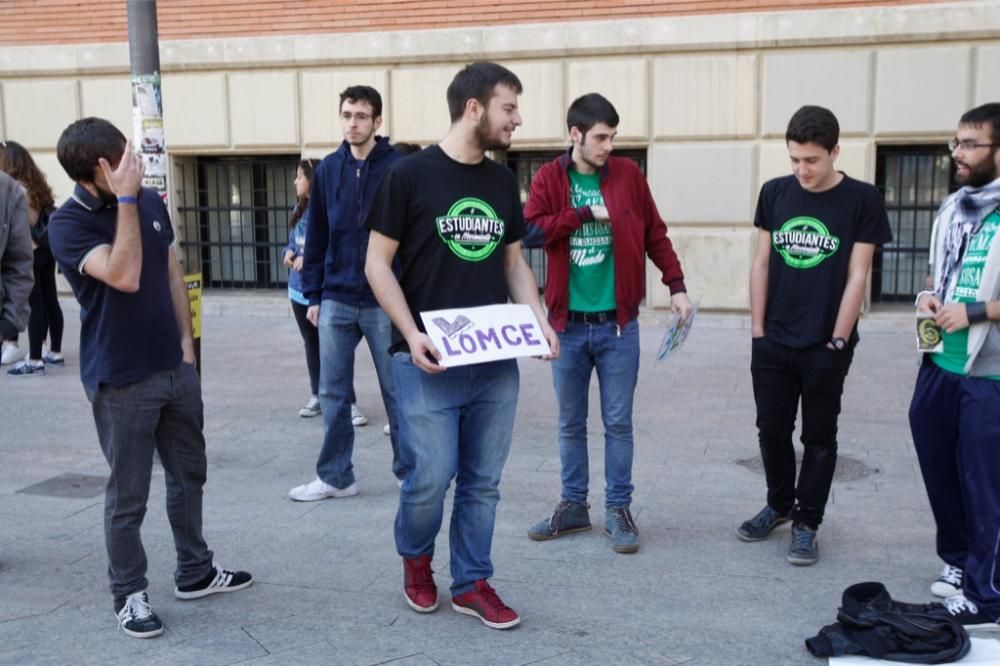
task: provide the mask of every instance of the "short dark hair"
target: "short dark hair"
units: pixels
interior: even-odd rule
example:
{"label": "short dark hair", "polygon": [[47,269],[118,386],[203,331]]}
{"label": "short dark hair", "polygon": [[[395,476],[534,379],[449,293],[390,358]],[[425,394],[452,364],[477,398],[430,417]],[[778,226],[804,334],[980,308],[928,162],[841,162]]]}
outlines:
{"label": "short dark hair", "polygon": [[809,143],[815,143],[830,152],[836,147],[839,141],[839,124],[836,117],[830,110],[819,106],[808,105],[800,107],[791,118],[788,125],[785,137],[786,143],[792,141],[802,144]]}
{"label": "short dark hair", "polygon": [[493,95],[495,87],[501,84],[512,89],[519,95],[523,92],[522,84],[516,75],[508,69],[496,63],[490,62],[476,62],[466,66],[457,73],[447,90],[447,99],[451,122],[455,123],[462,118],[466,103],[470,99],[475,99],[486,108]]}
{"label": "short dark hair", "polygon": [[382,114],[382,99],[378,91],[374,87],[363,85],[354,85],[346,88],[340,95],[338,110],[342,109],[345,100],[349,100],[355,103],[362,102],[366,102],[371,106],[372,110],[373,118],[379,118]]}
{"label": "short dark hair", "polygon": [[620,121],[618,114],[610,101],[598,93],[590,93],[582,96],[573,101],[567,112],[567,129],[577,128],[585,135],[596,123],[604,123],[610,127],[616,128]]}
{"label": "short dark hair", "polygon": [[392,145],[392,148],[401,155],[405,156],[421,150],[421,146],[419,144],[406,142],[397,142]]}
{"label": "short dark hair", "polygon": [[117,163],[123,155],[127,139],[123,133],[110,122],[101,118],[87,117],[70,124],[62,133],[57,144],[57,158],[66,173],[74,181],[93,182],[99,159],[103,157],[111,164]]}
{"label": "short dark hair", "polygon": [[1000,144],[1000,103],[987,103],[972,109],[964,113],[960,119],[960,125],[965,125],[980,126],[985,123],[990,123],[991,127],[991,137],[990,142],[994,144]]}

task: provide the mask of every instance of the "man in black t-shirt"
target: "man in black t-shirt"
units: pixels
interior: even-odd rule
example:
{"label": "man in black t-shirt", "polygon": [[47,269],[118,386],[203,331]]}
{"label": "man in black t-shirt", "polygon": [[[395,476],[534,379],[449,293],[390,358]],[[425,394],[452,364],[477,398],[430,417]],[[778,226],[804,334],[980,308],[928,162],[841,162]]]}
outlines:
{"label": "man in black t-shirt", "polygon": [[215,563],[202,534],[202,494],[207,468],[200,383],[196,368],[188,298],[174,246],[175,238],[166,207],[155,190],[142,189],[143,164],[119,130],[103,119],[85,118],[70,125],[59,138],[56,157],[76,186],[70,199],[52,215],[47,233],[52,252],[81,307],[80,376],[91,405],[100,445],[110,469],[105,498],[105,538],[109,561],[108,572],[117,620],[126,634],[143,639],[161,634],[163,625],[151,609],[147,595],[147,561],[140,534],[149,493],[154,449],[165,471],[167,516],[172,529],[177,556],[175,597],[186,600],[242,589],[253,583],[249,572],[226,570]]}
{"label": "man in black t-shirt", "polygon": [[[404,563],[404,600],[419,613],[436,611],[438,603],[431,567],[435,539],[442,523],[445,494],[453,477],[456,481],[450,531],[452,609],[477,617],[492,628],[507,629],[521,622],[517,613],[503,603],[487,581],[494,573],[490,553],[501,472],[510,448],[519,384],[517,361],[508,360],[449,368],[437,364],[441,356],[422,327],[420,312],[438,309],[503,304],[509,299],[531,305],[555,356],[559,343],[542,310],[533,274],[522,257],[520,240],[526,231],[514,173],[484,156],[485,151],[509,148],[512,131],[522,122],[517,107],[522,84],[513,73],[498,64],[481,62],[467,66],[458,73],[446,92],[452,125],[442,142],[395,163],[380,184],[367,224],[371,230],[365,274],[379,302],[393,322],[393,369],[398,408],[400,461],[406,470],[395,525],[395,543]],[[391,265],[397,256],[401,271],[398,280]]]}
{"label": "man in black t-shirt", "polygon": [[[785,559],[793,565],[812,565],[818,560],[817,530],[822,520],[836,465],[837,425],[843,387],[858,339],[857,322],[875,246],[892,240],[888,220],[879,192],[873,186],[857,181],[834,169],[839,152],[839,124],[829,109],[805,105],[792,116],[785,136],[794,175],[769,180],[761,189],[754,224],[760,230],[750,276],[752,331],[751,369],[756,406],[760,449],[767,482],[767,506],[736,530],[743,541],[764,540],[777,525],[792,520],[792,539]],[[792,437],[801,398],[803,457],[797,485],[795,452]]]}

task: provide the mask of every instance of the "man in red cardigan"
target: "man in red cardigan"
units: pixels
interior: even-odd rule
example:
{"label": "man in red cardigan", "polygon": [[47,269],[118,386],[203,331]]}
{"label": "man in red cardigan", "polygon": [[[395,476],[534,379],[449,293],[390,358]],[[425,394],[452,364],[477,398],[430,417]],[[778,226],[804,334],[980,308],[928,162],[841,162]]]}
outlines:
{"label": "man in red cardigan", "polygon": [[644,297],[646,255],[662,271],[662,282],[670,288],[672,309],[686,319],[691,309],[680,264],[642,172],[631,159],[611,157],[619,117],[611,102],[595,92],[574,100],[566,116],[572,148],[564,155],[538,169],[525,210],[525,219],[543,233],[548,265],[545,295],[550,323],[559,335],[561,354],[553,363],[553,379],[559,410],[559,439],[562,483],[561,500],[550,517],[529,528],[528,536],[537,541],[591,529],[587,500],[589,477],[586,428],[589,384],[593,369],[597,369],[605,434],[605,531],[617,553],[634,553],[639,549],[638,532],[631,513],[633,442],[632,411],[639,364],[638,306]]}

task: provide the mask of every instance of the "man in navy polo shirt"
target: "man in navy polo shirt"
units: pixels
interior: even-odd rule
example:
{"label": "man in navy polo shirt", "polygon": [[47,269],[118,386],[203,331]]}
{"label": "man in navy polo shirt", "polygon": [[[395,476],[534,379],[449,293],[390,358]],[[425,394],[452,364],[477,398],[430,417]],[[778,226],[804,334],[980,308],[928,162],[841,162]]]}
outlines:
{"label": "man in navy polo shirt", "polygon": [[87,117],[68,126],[57,143],[57,158],[76,186],[70,199],[50,217],[49,245],[81,307],[80,367],[82,381],[93,412],[101,447],[111,469],[105,501],[105,538],[109,559],[108,573],[118,622],[128,635],[143,638],[160,635],[163,625],[151,610],[145,590],[147,562],[140,535],[149,492],[154,449],[158,452],[165,473],[167,510],[177,553],[175,597],[186,600],[245,588],[253,582],[250,573],[225,569],[215,563],[202,535],[202,489],[207,477],[200,382],[194,364],[193,338],[187,295],[173,244],[174,235],[166,207],[155,191],[141,188],[143,165],[122,133],[108,121]]}

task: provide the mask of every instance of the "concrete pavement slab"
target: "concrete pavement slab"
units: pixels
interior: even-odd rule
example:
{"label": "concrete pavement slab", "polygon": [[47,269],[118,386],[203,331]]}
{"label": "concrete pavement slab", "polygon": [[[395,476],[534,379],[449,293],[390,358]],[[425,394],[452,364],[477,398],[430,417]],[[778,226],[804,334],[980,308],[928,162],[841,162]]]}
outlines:
{"label": "concrete pavement slab", "polygon": [[163,471],[156,468],[143,535],[149,559],[150,600],[167,627],[162,637],[144,642],[127,637],[115,625],[105,574],[102,499],[27,495],[16,491],[65,474],[106,475],[87,401],[78,380],[76,316],[67,316],[67,367],[37,378],[0,377],[0,497],[0,663],[108,663],[134,659],[162,663],[505,664],[819,664],[804,649],[803,640],[834,620],[842,589],[861,580],[881,580],[898,599],[929,601],[928,585],[941,567],[934,553],[934,527],[913,452],[905,414],[917,369],[909,320],[884,316],[862,321],[862,339],[848,380],[840,426],[841,452],[868,471],[864,479],[836,480],[820,538],[821,562],[810,568],[791,567],[783,560],[789,531],[782,528],[766,541],[746,545],[733,530],[764,504],[764,479],[747,461],[758,456],[749,370],[748,321],[740,316],[701,315],[685,347],[663,364],[652,362],[667,316],[651,311],[642,314],[642,363],[635,405],[635,512],[643,546],[635,556],[616,555],[604,535],[603,437],[596,377],[591,381],[589,440],[592,531],[549,542],[532,542],[524,531],[550,513],[559,498],[559,464],[551,370],[543,361],[521,361],[521,393],[510,458],[503,479],[494,540],[495,588],[524,618],[519,628],[500,633],[449,609],[448,510],[434,560],[442,608],[427,616],[414,614],[401,599],[402,571],[391,533],[398,497],[373,365],[364,344],[359,347],[354,386],[370,425],[356,429],[354,461],[360,492],[356,497],[309,503],[290,502],[287,490],[314,478],[323,420],[296,416],[309,394],[301,341],[283,298],[205,295],[203,384],[209,469],[205,498],[205,534],[221,564],[253,571],[257,582],[246,591],[186,603],[173,598],[174,550],[164,511]]}

